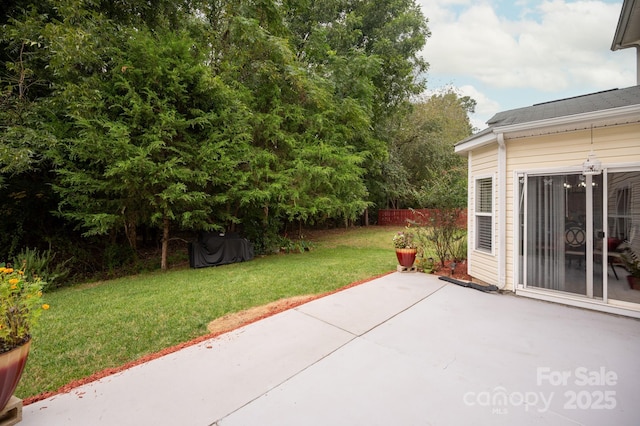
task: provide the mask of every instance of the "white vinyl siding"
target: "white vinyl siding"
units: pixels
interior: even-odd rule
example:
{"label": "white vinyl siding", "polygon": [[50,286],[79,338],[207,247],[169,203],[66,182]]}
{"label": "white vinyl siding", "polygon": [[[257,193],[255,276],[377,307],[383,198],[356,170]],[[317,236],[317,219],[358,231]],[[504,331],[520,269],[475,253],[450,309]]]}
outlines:
{"label": "white vinyl siding", "polygon": [[494,255],[499,249],[496,235],[492,235],[492,247],[490,251],[477,249],[476,244],[478,237],[477,221],[476,220],[477,198],[476,188],[478,180],[489,178],[493,183],[492,188],[492,194],[491,229],[494,234],[498,228],[496,205],[497,207],[496,174],[498,168],[497,155],[497,146],[493,145],[475,149],[468,157],[469,167],[469,181],[468,240],[469,244],[468,271],[475,281],[493,284],[498,283],[498,258]]}
{"label": "white vinyl siding", "polygon": [[[563,133],[550,132],[542,136],[507,138],[507,175],[513,179],[507,179],[507,233],[507,289],[513,290],[516,279],[515,270],[518,259],[517,241],[519,220],[514,216],[519,200],[514,198],[518,191],[515,184],[519,181],[513,178],[518,172],[540,173],[549,172],[580,172],[589,152],[593,151],[606,168],[614,165],[640,163],[640,123],[607,127],[595,127],[592,134],[589,129]],[[609,212],[615,211],[615,206],[609,206]]]}

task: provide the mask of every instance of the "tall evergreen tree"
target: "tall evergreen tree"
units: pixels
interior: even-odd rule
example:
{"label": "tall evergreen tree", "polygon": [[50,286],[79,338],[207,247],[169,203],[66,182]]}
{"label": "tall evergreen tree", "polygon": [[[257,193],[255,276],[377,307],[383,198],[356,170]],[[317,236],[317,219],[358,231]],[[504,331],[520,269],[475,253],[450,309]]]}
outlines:
{"label": "tall evergreen tree", "polygon": [[170,230],[223,228],[253,224],[254,230],[281,229],[288,222],[310,223],[328,220],[353,220],[366,208],[375,173],[387,157],[387,119],[401,110],[408,98],[423,88],[418,76],[427,66],[418,54],[429,32],[414,0],[387,0],[373,5],[359,0],[122,0],[112,2],[98,0],[20,1],[9,1],[0,44],[3,73],[0,77],[3,110],[0,114],[0,176],[20,180],[34,174],[40,187],[56,188],[60,216],[69,224],[78,224],[86,235],[109,234],[114,241],[123,234],[135,248],[137,231],[142,225],[163,229],[163,267]]}
{"label": "tall evergreen tree", "polygon": [[387,160],[392,136],[389,129],[394,127],[396,121],[409,111],[409,102],[412,97],[422,92],[426,86],[422,76],[429,66],[419,53],[430,35],[425,18],[414,0],[389,0],[370,2],[355,0],[291,0],[285,3],[288,12],[287,20],[294,35],[293,39],[300,58],[319,74],[329,79],[334,87],[336,95],[348,104],[354,102],[362,106],[368,125],[352,143],[357,150],[365,155],[365,181],[370,194],[369,201],[377,202],[376,194],[385,190],[379,187]]}
{"label": "tall evergreen tree", "polygon": [[217,9],[210,14],[223,30],[213,41],[213,68],[219,76],[245,93],[243,100],[252,113],[252,148],[250,186],[239,192],[238,205],[245,206],[245,216],[260,216],[258,222],[267,222],[274,217],[279,220],[311,222],[332,218],[354,219],[365,206],[361,163],[366,154],[353,147],[361,135],[367,133],[370,123],[368,99],[345,99],[338,94],[336,81],[310,68],[292,49],[290,30],[287,26],[282,9],[276,1],[245,2],[243,8],[231,3],[226,14]]}
{"label": "tall evergreen tree", "polygon": [[212,211],[227,197],[216,192],[216,188],[224,187],[235,173],[247,134],[242,124],[245,120],[241,113],[234,112],[233,92],[219,80],[211,77],[201,55],[193,49],[194,41],[184,33],[133,30],[119,32],[120,47],[105,69],[78,83],[67,83],[59,96],[66,97],[66,104],[75,106],[69,110],[73,132],[66,149],[59,153],[57,169],[60,179],[56,187],[62,198],[61,211],[66,217],[80,222],[88,234],[108,233],[116,229],[124,229],[131,245],[135,248],[137,227],[144,223],[162,228],[162,269],[166,268],[169,233],[172,225],[190,229],[205,229],[223,225],[211,222]]}

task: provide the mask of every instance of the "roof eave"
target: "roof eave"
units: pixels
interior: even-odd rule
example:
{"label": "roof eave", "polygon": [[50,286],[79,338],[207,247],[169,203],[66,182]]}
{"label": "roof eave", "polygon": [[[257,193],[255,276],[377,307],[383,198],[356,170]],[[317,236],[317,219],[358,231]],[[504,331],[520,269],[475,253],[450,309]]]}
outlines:
{"label": "roof eave", "polygon": [[493,131],[487,132],[490,129],[486,129],[486,130],[474,137],[474,136],[460,142],[454,146],[454,152],[458,154],[466,153],[484,146],[489,145],[496,141],[496,135]]}
{"label": "roof eave", "polygon": [[[623,3],[617,26],[612,43],[611,48],[612,51],[633,47],[640,47],[640,39],[638,39],[636,34],[631,34],[627,33],[633,28],[637,28],[640,23],[640,14],[637,9],[636,0],[626,0]],[[631,35],[631,39],[625,41],[625,37]]]}
{"label": "roof eave", "polygon": [[552,127],[558,129],[557,131],[563,131],[576,130],[578,126],[582,124],[586,127],[593,125],[608,125],[621,124],[640,121],[640,104],[636,104],[623,107],[615,108],[534,121],[503,126],[496,126],[485,130],[475,137],[471,137],[456,144],[454,148],[454,152],[460,154],[466,153],[484,146],[489,145],[497,141],[497,135],[501,133],[507,136],[528,131],[535,130],[537,134],[543,134],[551,131]]}
{"label": "roof eave", "polygon": [[614,108],[564,116],[503,126],[495,126],[493,130],[496,133],[511,133],[535,129],[546,129],[552,127],[558,127],[583,123],[593,123],[597,125],[598,121],[617,119],[614,124],[622,124],[625,120],[630,119],[637,122],[640,112],[640,104],[635,104],[622,107]]}

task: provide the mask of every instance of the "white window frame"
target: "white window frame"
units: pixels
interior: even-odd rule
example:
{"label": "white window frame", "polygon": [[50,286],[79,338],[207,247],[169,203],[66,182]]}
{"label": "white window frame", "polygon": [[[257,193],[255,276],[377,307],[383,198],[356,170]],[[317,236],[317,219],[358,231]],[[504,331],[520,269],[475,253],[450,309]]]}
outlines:
{"label": "white window frame", "polygon": [[[494,185],[495,179],[491,174],[487,176],[479,176],[475,178],[474,205],[474,225],[475,231],[474,246],[474,250],[485,253],[492,254],[495,246],[494,237],[494,208],[495,200]],[[480,221],[487,217],[490,224],[489,247],[481,245],[481,235],[484,235],[480,231]],[[481,210],[481,203],[484,199],[481,195],[481,190],[490,188],[489,206],[484,208]],[[482,182],[485,182],[488,181],[489,185],[483,185]]]}

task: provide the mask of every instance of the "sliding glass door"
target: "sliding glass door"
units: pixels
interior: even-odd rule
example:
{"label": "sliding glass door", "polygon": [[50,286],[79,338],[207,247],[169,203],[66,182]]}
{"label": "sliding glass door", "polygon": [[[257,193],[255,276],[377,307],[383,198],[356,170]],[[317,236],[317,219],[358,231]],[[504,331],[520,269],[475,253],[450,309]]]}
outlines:
{"label": "sliding glass door", "polygon": [[565,214],[566,196],[563,186],[564,176],[530,176],[527,185],[526,245],[527,283],[530,286],[556,290],[565,290],[565,253],[563,239],[565,224]]}
{"label": "sliding glass door", "polygon": [[627,303],[640,303],[640,291],[631,288],[627,280],[628,273],[624,267],[620,257],[622,251],[626,248],[630,248],[640,254],[640,171],[619,171],[607,173],[607,200],[606,204],[608,229],[607,236],[608,259],[607,292],[609,300]]}
{"label": "sliding glass door", "polygon": [[520,243],[521,267],[520,282],[529,287],[572,293],[591,298],[603,298],[603,252],[599,247],[604,239],[603,224],[603,175],[587,176],[576,173],[571,174],[521,175],[520,180]]}

